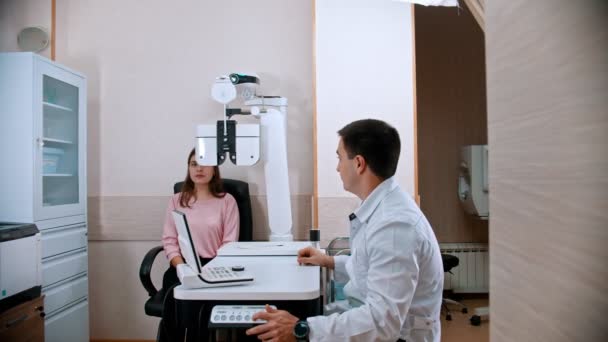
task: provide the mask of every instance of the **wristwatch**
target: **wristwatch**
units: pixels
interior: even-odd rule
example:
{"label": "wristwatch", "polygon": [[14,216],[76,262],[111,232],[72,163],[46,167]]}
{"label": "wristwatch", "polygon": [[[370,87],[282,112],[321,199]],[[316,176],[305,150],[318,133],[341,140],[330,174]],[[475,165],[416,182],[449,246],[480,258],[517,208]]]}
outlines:
{"label": "wristwatch", "polygon": [[309,332],[309,328],[308,324],[306,320],[301,320],[296,323],[296,324],[294,328],[293,333],[296,339],[296,341],[301,342],[308,341]]}

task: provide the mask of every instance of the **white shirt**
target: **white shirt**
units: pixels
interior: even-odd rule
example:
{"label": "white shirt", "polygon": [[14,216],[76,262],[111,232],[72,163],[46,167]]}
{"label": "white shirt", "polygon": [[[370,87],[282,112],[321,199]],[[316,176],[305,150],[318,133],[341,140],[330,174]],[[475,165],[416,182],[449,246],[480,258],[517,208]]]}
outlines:
{"label": "white shirt", "polygon": [[362,303],[342,313],[308,318],[310,341],[387,341],[394,342],[400,338],[410,342],[440,342],[440,315],[444,275],[443,266],[438,243],[430,225],[412,198],[399,187],[392,177],[383,182],[371,193],[351,216],[350,238],[351,256],[335,256],[336,281],[348,280],[343,292],[352,302]]}

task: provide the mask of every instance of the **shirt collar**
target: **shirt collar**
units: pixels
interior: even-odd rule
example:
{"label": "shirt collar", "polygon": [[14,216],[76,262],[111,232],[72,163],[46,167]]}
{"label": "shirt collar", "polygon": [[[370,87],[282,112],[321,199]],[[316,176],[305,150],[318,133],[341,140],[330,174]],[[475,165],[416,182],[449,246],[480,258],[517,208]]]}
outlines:
{"label": "shirt collar", "polygon": [[360,222],[367,222],[372,214],[375,210],[381,201],[394,189],[399,186],[394,179],[394,177],[390,177],[378,185],[368,196],[355,211],[354,213]]}

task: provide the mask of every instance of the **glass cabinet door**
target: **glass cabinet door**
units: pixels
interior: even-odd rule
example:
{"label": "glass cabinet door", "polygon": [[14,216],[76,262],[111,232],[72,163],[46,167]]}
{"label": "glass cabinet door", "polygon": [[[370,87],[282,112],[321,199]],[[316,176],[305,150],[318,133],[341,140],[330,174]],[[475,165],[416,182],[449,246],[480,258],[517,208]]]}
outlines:
{"label": "glass cabinet door", "polygon": [[40,209],[38,219],[59,217],[71,215],[84,214],[84,208],[83,203],[86,195],[83,189],[83,180],[84,163],[83,159],[84,133],[83,117],[82,79],[51,64],[45,63],[40,63],[41,95],[40,116],[38,143],[39,143],[38,160],[39,184],[37,189]]}

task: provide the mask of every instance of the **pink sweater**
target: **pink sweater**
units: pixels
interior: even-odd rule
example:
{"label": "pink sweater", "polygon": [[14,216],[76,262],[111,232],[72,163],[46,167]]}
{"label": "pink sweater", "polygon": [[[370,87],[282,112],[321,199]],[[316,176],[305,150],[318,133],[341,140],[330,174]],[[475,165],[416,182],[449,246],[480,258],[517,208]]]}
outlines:
{"label": "pink sweater", "polygon": [[202,258],[211,258],[215,257],[219,248],[226,243],[238,240],[239,228],[239,214],[237,205],[233,196],[227,193],[223,198],[215,198],[204,200],[198,200],[191,204],[191,208],[180,207],[179,200],[180,193],[174,195],[169,202],[166,213],[165,221],[163,229],[162,240],[165,253],[169,261],[174,257],[181,255],[179,246],[177,240],[177,233],[175,224],[171,212],[176,209],[182,212],[186,215],[196,249]]}

